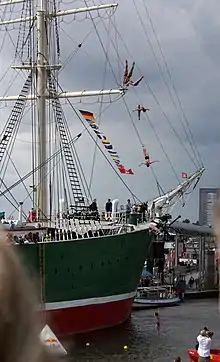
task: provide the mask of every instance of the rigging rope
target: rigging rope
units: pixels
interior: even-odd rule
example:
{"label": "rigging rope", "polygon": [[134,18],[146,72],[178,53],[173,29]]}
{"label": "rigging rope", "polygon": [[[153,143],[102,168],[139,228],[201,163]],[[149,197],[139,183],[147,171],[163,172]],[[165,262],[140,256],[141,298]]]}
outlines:
{"label": "rigging rope", "polygon": [[[144,144],[139,133],[137,128],[130,111],[125,99],[123,98],[124,105],[128,114],[134,129],[138,139],[142,147],[144,146]],[[179,184],[180,181],[178,176],[173,166],[169,157],[162,144],[158,135],[154,129],[156,137],[160,142],[161,147],[173,172]],[[111,41],[113,46],[119,59],[121,62],[122,65],[123,63],[119,55],[118,49],[115,49],[115,44]],[[101,38],[100,38],[99,34],[97,34],[98,36],[104,52],[105,52],[104,46],[103,46]],[[109,62],[113,75],[115,78],[115,79],[117,83],[117,79],[111,66],[110,62]],[[115,28],[115,30],[120,37],[120,39],[122,39],[120,33],[119,33],[117,28]],[[130,56],[132,57],[127,47],[123,41],[123,43]],[[107,31],[104,22],[103,25],[104,26],[106,31]],[[151,126],[153,126],[153,125],[150,121]]]}
{"label": "rigging rope", "polygon": [[144,0],[142,0],[147,16],[153,32],[155,36],[156,41],[167,71],[167,73],[169,77],[175,94],[182,113],[185,121],[188,128],[189,133],[191,137],[192,144],[194,145],[195,151],[197,154],[200,165],[201,166],[203,167],[203,164],[201,156],[197,146],[192,132],[190,128],[189,122],[188,120],[181,101],[178,94],[177,89],[173,81],[172,75],[166,59],[156,31],[152,18],[148,9],[147,4]]}
{"label": "rigging rope", "polygon": [[[180,183],[179,178],[175,171],[175,170],[172,165],[169,158],[168,154],[166,153],[164,148],[157,133],[156,132],[154,127],[152,123],[150,121],[152,127],[155,133],[156,137],[157,137],[164,152],[176,177],[178,181],[178,183]],[[158,188],[158,189],[160,195],[160,189],[164,195],[164,192],[162,188],[157,179],[153,169],[152,168],[152,173],[153,171],[154,175]],[[120,58],[118,53],[118,49],[117,48],[116,52],[118,55],[118,59]],[[140,143],[142,143],[141,139],[138,132]],[[118,32],[118,31],[116,28],[115,30]],[[149,122],[150,120],[150,119],[148,116]],[[127,48],[126,45],[124,44],[126,48]],[[114,49],[115,47],[113,43]],[[160,108],[162,109],[161,105]],[[144,114],[147,116],[149,115]],[[127,49],[128,51],[129,53],[129,50]],[[158,103],[159,105],[159,100]],[[106,27],[105,28],[106,30]],[[122,40],[123,42],[123,39]],[[146,81],[145,82],[146,84]],[[155,97],[156,99],[156,96]]]}
{"label": "rigging rope", "polygon": [[[131,113],[124,98],[123,97],[123,101],[127,111],[130,117],[130,119],[135,130],[137,136],[142,146],[143,146],[143,142],[142,141],[139,133],[131,115]],[[167,158],[172,170],[173,170],[174,174],[177,179],[178,183],[180,183],[179,178],[171,162],[167,153],[165,152],[165,154]],[[103,50],[106,56],[107,56],[103,43],[95,25],[94,22],[93,22],[97,35]],[[116,81],[117,83],[117,81],[116,77],[109,60],[108,60],[110,68]],[[159,192],[159,186],[161,190],[162,189],[157,180],[157,184],[158,190]],[[163,151],[165,151],[163,146],[162,147]],[[84,0],[86,6],[86,0]],[[105,23],[104,25],[104,26],[106,30]],[[118,57],[119,59],[119,55],[118,53]],[[93,21],[92,17],[91,20]],[[161,141],[160,144],[162,145]],[[158,134],[157,137],[158,139]],[[159,101],[158,102],[159,104]]]}
{"label": "rigging rope", "polygon": [[[94,147],[94,151],[92,163],[91,176],[90,174],[89,188],[91,191],[91,189],[93,178],[94,173],[96,156],[97,152],[97,147],[95,143]],[[110,44],[109,39],[109,35],[107,38],[107,50],[106,52],[107,56],[105,56],[104,69],[103,81],[102,85],[102,89],[106,88],[105,87],[106,74],[107,66],[107,58]],[[102,108],[103,106],[102,101],[104,96],[102,94],[101,98],[99,111],[99,115],[102,113]],[[98,120],[98,126],[102,125],[101,124],[101,116],[99,116]],[[108,34],[110,34],[110,22],[109,20],[109,25]],[[98,140],[98,136],[96,136],[96,143]]]}
{"label": "rigging rope", "polygon": [[[94,142],[96,143],[99,150],[107,162],[113,170],[117,176],[121,181],[126,188],[135,200],[137,200],[140,202],[142,202],[133,192],[123,179],[118,173],[115,169],[114,167],[98,143],[93,136],[88,127],[86,127],[83,121],[77,112],[69,99],[67,97],[67,101],[77,117],[89,135],[93,141]],[[59,83],[58,86],[62,93],[64,91],[60,85]],[[0,195],[1,197],[1,193]]]}
{"label": "rigging rope", "polygon": [[[162,114],[170,126],[174,133],[178,139],[180,143],[195,166],[197,166],[189,153],[189,152],[185,146],[179,135],[176,131],[171,122],[168,116],[163,109],[160,103],[152,89],[146,80],[143,77],[143,81],[147,87],[154,99]],[[133,56],[129,50],[128,46],[126,44],[117,28],[115,28],[116,32],[117,32],[120,39],[128,53],[131,58],[132,60],[133,58]],[[136,67],[139,71],[141,74],[141,71],[137,64],[136,63]],[[176,171],[175,173],[175,177],[177,177],[179,183],[179,181],[180,181],[178,176],[177,175]],[[172,165],[172,170],[174,170],[174,168]],[[168,160],[169,164],[171,163]],[[114,47],[114,44],[113,45]]]}
{"label": "rigging rope", "polygon": [[[24,175],[21,179],[17,181],[13,184],[8,187],[4,191],[0,192],[0,197],[3,196],[17,186],[22,182],[29,178],[32,174],[34,172],[36,172],[41,168],[47,164],[56,157],[63,151],[63,147],[58,150],[52,155],[44,162],[41,164],[35,167],[35,169],[31,171]],[[87,132],[87,127],[84,126],[85,129],[77,136],[71,139],[71,141],[67,144],[70,145],[73,143],[78,140],[79,136],[81,136],[86,130]]]}
{"label": "rigging rope", "polygon": [[[16,166],[11,157],[8,153],[6,149],[6,153],[7,153],[11,163],[15,171],[20,179],[21,179],[21,176]],[[24,181],[21,181],[27,193],[28,194],[29,194],[29,190],[28,190],[26,185],[25,185]],[[32,199],[30,195],[31,202],[32,201],[34,200]]]}
{"label": "rigging rope", "polygon": [[[82,43],[77,44],[71,36],[72,35],[68,34],[62,27],[61,29],[64,33],[67,36],[72,40],[75,45],[77,45],[76,49],[73,50],[67,58],[63,65],[62,70],[61,68],[60,73],[62,72],[67,65],[77,53],[80,50],[78,49],[82,49],[82,46],[84,43],[89,37],[93,32],[94,28],[93,26],[91,29],[84,38],[81,42]],[[100,18],[97,22],[97,26],[101,21],[101,19]],[[89,54],[84,51],[84,53],[88,56]]]}
{"label": "rigging rope", "polygon": [[162,190],[162,194],[166,194],[165,193],[159,182],[153,167],[151,164],[151,171],[153,175],[157,185],[158,191],[159,196],[161,196],[161,192]]}
{"label": "rigging rope", "polygon": [[[124,103],[128,113],[129,114],[134,128],[138,138],[142,146],[143,146],[143,142],[142,141],[139,133],[135,123],[134,122],[126,102],[125,101],[123,97],[123,99]],[[108,57],[108,53],[105,52],[106,57],[105,62],[105,66],[107,66],[107,61],[110,64]],[[69,103],[74,110],[74,111],[77,115],[80,120],[81,120],[69,100],[68,101]],[[100,116],[103,112],[102,111],[102,103],[101,101],[100,112]],[[111,166],[118,176],[120,179],[120,177],[111,164],[110,161],[109,162]],[[95,150],[97,150],[97,149],[96,142],[95,145]],[[91,175],[90,182],[91,182],[92,177]],[[55,2],[57,0],[54,0],[54,4]],[[86,0],[83,1],[86,3]],[[54,7],[56,5],[55,3]],[[102,18],[101,20],[103,21]],[[118,60],[119,62],[119,57]],[[81,122],[83,123],[82,120]],[[99,149],[99,144],[98,147]],[[94,169],[94,164],[93,167]],[[153,168],[152,171],[153,173]],[[124,181],[123,178],[122,180]],[[131,193],[133,194],[132,191]],[[56,29],[57,31],[57,28]],[[101,151],[102,153],[102,150]],[[95,153],[94,154],[95,156]],[[95,164],[95,161],[94,162]],[[90,186],[91,188],[91,185]]]}
{"label": "rigging rope", "polygon": [[[45,179],[51,174],[61,161],[61,157],[59,160],[60,153],[57,158],[59,159],[57,160],[55,164],[54,162],[54,167],[50,170],[49,170],[45,176],[45,178],[43,180]],[[32,192],[33,191],[29,191],[27,196],[23,199],[23,202],[25,202],[30,196]],[[15,208],[11,213],[10,215],[13,215],[14,211],[19,209],[15,207]],[[41,182],[34,186],[37,188],[41,185]],[[35,202],[33,208],[37,207],[36,203]],[[3,196],[5,197],[5,193]],[[40,210],[41,212],[43,211],[41,210]],[[0,195],[1,197],[1,193]],[[54,159],[55,161],[55,158]]]}
{"label": "rigging rope", "polygon": [[[149,37],[143,21],[139,11],[137,5],[134,0],[132,0],[140,23],[144,31],[147,40],[150,47],[155,60],[159,70],[170,97],[175,109],[177,110],[177,106],[172,94],[170,90],[170,88],[163,73],[163,71],[154,49]],[[178,117],[184,130],[186,136],[188,140],[195,158],[195,160],[193,158],[184,144],[179,135],[175,129],[170,121],[169,122],[170,125],[173,131],[182,145],[189,157],[192,162],[196,168],[199,166],[200,168],[200,163],[196,154],[194,148],[186,130],[186,128],[179,114],[177,114]],[[196,159],[198,164],[198,166],[195,161]]]}
{"label": "rigging rope", "polygon": [[[106,58],[106,62],[108,62],[109,66],[117,84],[117,78],[115,74],[111,64],[109,60],[108,55],[106,52],[103,42],[98,31],[95,23],[93,18],[92,17],[91,13],[90,11],[89,15],[95,29],[95,31],[101,46]],[[95,143],[96,141],[97,146],[113,169],[116,173],[117,175],[123,183],[124,185],[129,191],[134,199],[136,198],[137,200],[141,202],[134,194],[129,187],[125,182],[121,176],[119,175],[106,156],[99,145],[89,131],[88,129],[87,131]],[[122,99],[128,111],[129,111],[128,107],[123,97],[122,98]],[[81,122],[82,122],[81,118],[78,115],[73,106],[72,107],[79,118]],[[87,0],[84,0],[85,5],[87,8]],[[130,113],[130,116],[133,123],[133,120]],[[140,139],[140,136],[137,130],[137,133],[139,136]],[[70,103],[72,106],[71,102]],[[136,128],[135,124],[134,125]]]}
{"label": "rigging rope", "polygon": [[[97,36],[101,45],[101,46],[106,58],[106,60],[108,63],[112,73],[115,79],[115,80],[117,84],[117,80],[118,81],[113,69],[113,68],[108,57],[108,54],[107,54],[102,40],[98,32],[97,28],[91,15],[90,13],[91,20],[95,29]],[[129,115],[134,128],[137,136],[141,144],[144,145],[142,141],[139,133],[131,115],[131,113],[127,104],[124,98],[122,98],[123,101],[127,111]],[[87,6],[87,0],[84,0],[85,5]],[[106,26],[105,29],[107,32]],[[103,20],[102,21],[103,23]]]}
{"label": "rigging rope", "polygon": [[[121,67],[122,64],[123,66],[123,63],[119,55],[118,42],[118,35],[116,29],[116,25],[115,16],[113,19],[115,31],[115,43],[113,43],[113,46],[115,50],[117,55],[118,65],[118,76],[120,80],[121,75],[120,71]],[[152,164],[150,169],[156,182],[156,183],[158,189],[158,193],[160,197],[161,194],[161,190],[163,194],[164,192],[159,182],[153,167],[153,165]],[[143,147],[142,141],[140,137],[138,132],[136,132],[137,136],[142,147]],[[136,125],[134,124],[133,125],[136,129]],[[169,156],[168,159],[169,161]],[[133,121],[133,118],[132,119]]]}

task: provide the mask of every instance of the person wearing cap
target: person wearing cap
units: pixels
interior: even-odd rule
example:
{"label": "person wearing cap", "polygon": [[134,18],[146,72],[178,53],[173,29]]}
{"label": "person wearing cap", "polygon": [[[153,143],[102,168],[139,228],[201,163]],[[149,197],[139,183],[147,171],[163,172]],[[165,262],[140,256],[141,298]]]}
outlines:
{"label": "person wearing cap", "polygon": [[198,362],[210,362],[210,356],[211,344],[212,340],[211,338],[213,334],[213,332],[209,331],[207,327],[205,327],[200,333],[198,337],[197,336],[198,348],[198,356],[199,354]]}
{"label": "person wearing cap", "polygon": [[[209,330],[206,326],[202,329],[204,330],[201,330],[200,334],[203,332],[201,331],[205,331],[208,332]],[[195,347],[196,351],[198,351],[199,343],[197,340]]]}

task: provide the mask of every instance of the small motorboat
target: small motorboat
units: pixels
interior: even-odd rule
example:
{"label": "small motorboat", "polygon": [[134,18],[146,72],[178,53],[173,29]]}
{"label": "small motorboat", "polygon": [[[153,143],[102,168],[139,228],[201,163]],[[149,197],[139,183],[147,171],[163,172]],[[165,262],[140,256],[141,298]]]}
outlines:
{"label": "small motorboat", "polygon": [[[212,362],[220,362],[220,350],[216,349],[212,349],[210,355],[210,360],[212,360]],[[188,354],[190,361],[191,362],[197,362],[198,360],[198,352],[196,350],[190,349],[188,350]]]}
{"label": "small motorboat", "polygon": [[134,309],[139,309],[158,308],[178,305],[181,301],[181,300],[178,295],[172,293],[172,291],[165,287],[156,286],[153,286],[149,287],[138,287],[136,295],[134,299],[133,308]]}

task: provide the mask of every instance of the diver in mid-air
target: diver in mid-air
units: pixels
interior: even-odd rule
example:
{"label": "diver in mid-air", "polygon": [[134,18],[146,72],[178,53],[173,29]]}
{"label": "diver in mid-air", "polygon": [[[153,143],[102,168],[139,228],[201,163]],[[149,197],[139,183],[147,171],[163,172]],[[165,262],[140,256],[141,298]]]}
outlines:
{"label": "diver in mid-air", "polygon": [[123,86],[127,86],[131,85],[134,86],[138,86],[141,81],[144,77],[143,76],[138,79],[139,80],[134,81],[133,82],[132,77],[135,65],[135,62],[132,63],[132,66],[129,72],[128,67],[128,62],[126,59],[125,63],[124,74],[123,82]]}
{"label": "diver in mid-air", "polygon": [[146,167],[150,167],[150,165],[156,162],[160,162],[158,161],[151,161],[150,158],[149,154],[144,146],[143,146],[144,162],[143,162],[138,166],[145,165]]}
{"label": "diver in mid-air", "polygon": [[137,106],[133,111],[137,111],[138,113],[138,120],[140,120],[140,118],[141,112],[145,113],[146,111],[150,111],[150,109],[148,108],[143,107],[145,106],[138,105]]}

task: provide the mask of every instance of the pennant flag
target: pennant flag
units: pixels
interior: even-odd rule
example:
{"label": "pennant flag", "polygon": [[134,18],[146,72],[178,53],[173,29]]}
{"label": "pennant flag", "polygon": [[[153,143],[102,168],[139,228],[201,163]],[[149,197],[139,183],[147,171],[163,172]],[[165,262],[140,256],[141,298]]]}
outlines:
{"label": "pennant flag", "polygon": [[185,178],[189,178],[188,177],[187,173],[183,172],[181,173],[181,177],[187,179]]}
{"label": "pennant flag", "polygon": [[112,144],[111,143],[104,134],[99,131],[99,128],[94,117],[93,113],[87,111],[79,110],[84,119],[87,121],[95,133],[101,141],[103,145],[108,152],[118,169],[121,174],[125,174],[134,175],[134,173],[131,168],[129,169],[125,169],[125,168],[121,163],[120,159],[117,153],[113,148]]}
{"label": "pennant flag", "polygon": [[45,326],[41,332],[40,335],[40,339],[43,344],[48,347],[51,348],[51,352],[53,352],[61,356],[63,355],[67,355],[67,352],[55,335],[47,324]]}

